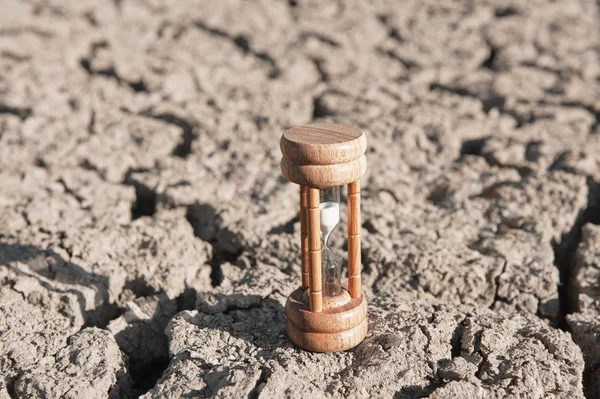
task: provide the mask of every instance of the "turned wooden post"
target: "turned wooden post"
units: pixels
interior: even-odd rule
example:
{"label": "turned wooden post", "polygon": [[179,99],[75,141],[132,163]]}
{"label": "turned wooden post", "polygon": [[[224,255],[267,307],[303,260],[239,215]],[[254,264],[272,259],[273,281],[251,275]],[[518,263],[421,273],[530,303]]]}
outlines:
{"label": "turned wooden post", "polygon": [[301,236],[301,261],[302,283],[302,287],[306,289],[309,287],[309,254],[308,237],[307,214],[307,187],[304,185],[300,185],[300,214]]}
{"label": "turned wooden post", "polygon": [[348,290],[352,298],[357,298],[361,296],[361,264],[360,223],[360,181],[358,180],[348,184]]}
{"label": "turned wooden post", "polygon": [[319,207],[320,197],[319,188],[308,187],[308,237],[310,258],[309,269],[310,282],[309,289],[310,310],[314,312],[321,312],[323,307],[322,304],[322,276],[321,253],[320,224],[320,211]]}

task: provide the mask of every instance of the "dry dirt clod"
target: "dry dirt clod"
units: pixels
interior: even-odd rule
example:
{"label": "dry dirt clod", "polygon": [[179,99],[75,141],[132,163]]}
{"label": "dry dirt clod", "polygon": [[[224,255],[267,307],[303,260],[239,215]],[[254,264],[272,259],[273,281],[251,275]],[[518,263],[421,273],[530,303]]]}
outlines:
{"label": "dry dirt clod", "polygon": [[108,324],[107,329],[114,335],[115,339],[123,353],[127,356],[131,377],[137,385],[135,388],[146,391],[152,387],[154,382],[162,373],[163,369],[168,361],[168,342],[163,330],[177,311],[176,301],[163,294],[147,297],[139,297],[132,301],[127,303],[125,313]]}
{"label": "dry dirt clod", "polygon": [[572,266],[570,293],[571,309],[576,312],[567,315],[567,321],[575,342],[581,347],[586,363],[584,378],[587,383],[586,396],[593,397],[600,392],[600,387],[598,383],[598,365],[600,361],[600,355],[597,344],[597,337],[600,326],[600,310],[598,303],[600,296],[598,289],[600,273],[599,267],[600,263],[600,226],[589,224],[585,224],[582,230],[582,239]]}
{"label": "dry dirt clod", "polygon": [[120,398],[128,391],[130,382],[123,356],[114,339],[109,332],[95,328],[87,328],[71,336],[67,341],[67,346],[45,361],[19,376],[14,385],[14,391],[18,397],[44,398],[51,397],[78,398]]}
{"label": "dry dirt clod", "polygon": [[204,306],[207,297],[199,295],[200,311],[185,311],[175,316],[166,330],[169,341],[171,364],[157,384],[145,397],[157,398],[166,393],[193,392],[200,396],[236,397],[245,396],[285,397],[299,393],[313,397],[363,397],[403,395],[407,397],[456,397],[461,391],[472,397],[517,397],[526,395],[538,398],[583,398],[581,381],[582,357],[567,333],[549,327],[533,316],[499,313],[477,306],[446,306],[433,301],[429,303],[403,296],[378,295],[370,298],[370,333],[366,340],[353,350],[331,354],[319,354],[303,351],[293,346],[286,337],[283,321],[285,296],[276,291],[264,296],[270,281],[280,281],[285,287],[291,280],[268,266],[259,265],[252,269],[240,270],[233,266],[225,270],[225,282],[230,277],[240,278],[244,283],[229,288],[219,287],[212,306]]}

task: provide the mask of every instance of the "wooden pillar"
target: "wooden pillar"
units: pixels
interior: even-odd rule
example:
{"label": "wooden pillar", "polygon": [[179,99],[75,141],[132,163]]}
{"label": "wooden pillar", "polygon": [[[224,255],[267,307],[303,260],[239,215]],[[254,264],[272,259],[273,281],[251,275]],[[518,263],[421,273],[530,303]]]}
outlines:
{"label": "wooden pillar", "polygon": [[360,233],[360,181],[358,180],[348,184],[348,288],[351,298],[357,298],[361,296],[361,256]]}
{"label": "wooden pillar", "polygon": [[307,215],[307,187],[304,185],[300,185],[300,214],[301,236],[301,260],[302,282],[302,287],[306,290],[309,286],[309,253],[308,238]]}
{"label": "wooden pillar", "polygon": [[319,188],[309,187],[307,191],[308,203],[308,211],[307,213],[309,257],[310,261],[309,266],[309,292],[310,310],[313,312],[322,312],[322,276],[321,253],[320,224],[320,208],[319,210],[320,197]]}

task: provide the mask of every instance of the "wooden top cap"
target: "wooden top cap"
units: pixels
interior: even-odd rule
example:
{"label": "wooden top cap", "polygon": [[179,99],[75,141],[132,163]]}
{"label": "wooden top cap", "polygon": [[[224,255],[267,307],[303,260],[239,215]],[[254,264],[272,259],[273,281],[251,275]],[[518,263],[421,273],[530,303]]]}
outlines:
{"label": "wooden top cap", "polygon": [[366,136],[361,130],[355,127],[341,124],[328,124],[320,123],[299,126],[288,129],[282,136],[280,146],[284,157],[289,161],[299,165],[325,165],[345,163],[355,160],[365,153],[367,144]]}
{"label": "wooden top cap", "polygon": [[363,131],[355,127],[341,124],[326,124],[320,123],[299,126],[288,129],[281,138],[280,146],[283,156],[281,167],[283,175],[289,180],[298,184],[316,187],[331,187],[351,183],[361,178],[365,173],[367,164],[365,155],[367,140]]}

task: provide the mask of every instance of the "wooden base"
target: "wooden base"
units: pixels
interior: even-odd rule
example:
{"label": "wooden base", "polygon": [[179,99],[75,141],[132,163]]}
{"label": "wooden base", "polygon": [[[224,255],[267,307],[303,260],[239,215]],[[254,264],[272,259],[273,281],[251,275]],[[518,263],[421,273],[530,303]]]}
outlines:
{"label": "wooden base", "polygon": [[358,298],[351,298],[347,290],[343,288],[341,294],[335,297],[329,297],[323,298],[323,310],[319,312],[310,312],[307,289],[297,288],[288,298],[285,308],[287,318],[286,327],[288,336],[292,342],[301,348],[316,352],[333,352],[345,350],[355,347],[365,338],[368,329],[367,314],[367,303],[363,295]]}

